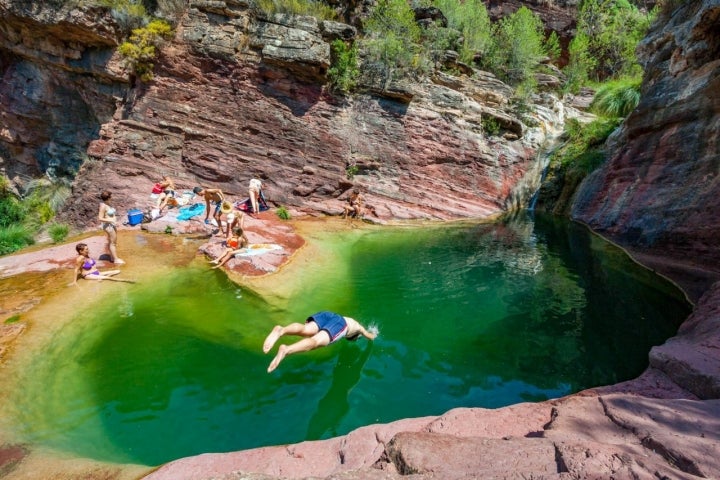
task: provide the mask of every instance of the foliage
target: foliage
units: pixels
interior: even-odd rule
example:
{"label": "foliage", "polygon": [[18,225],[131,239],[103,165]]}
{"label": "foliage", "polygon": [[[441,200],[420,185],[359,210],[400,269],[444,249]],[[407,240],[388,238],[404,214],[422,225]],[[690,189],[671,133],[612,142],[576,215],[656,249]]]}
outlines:
{"label": "foliage", "polygon": [[601,116],[617,118],[618,117],[625,117],[633,111],[640,101],[640,95],[641,77],[620,79],[605,83],[598,89],[596,94],[590,107],[593,112]]}
{"label": "foliage", "polygon": [[346,178],[350,180],[352,180],[359,170],[357,166],[358,165],[353,164],[346,166]]}
{"label": "foliage", "polygon": [[14,224],[20,223],[24,218],[24,213],[21,202],[11,195],[0,196],[0,227],[8,227]]}
{"label": "foliage", "polygon": [[[601,81],[608,78],[616,78],[622,76],[635,76],[642,72],[635,55],[635,50],[639,42],[646,34],[652,19],[652,15],[643,13],[626,0],[583,0],[578,14],[578,36],[583,33],[587,38],[587,56],[595,61],[597,65],[584,65],[584,71],[592,81]],[[576,66],[582,66],[582,59],[576,59]]]}
{"label": "foliage", "polygon": [[554,31],[552,31],[546,40],[544,47],[546,54],[552,62],[557,62],[561,55],[562,51],[558,34]]}
{"label": "foliage", "polygon": [[147,26],[133,30],[129,40],[120,45],[118,51],[125,59],[129,68],[144,81],[150,81],[153,77],[153,72],[154,64],[151,62],[155,59],[156,49],[163,40],[171,36],[172,30],[169,24],[163,20],[153,20]]}
{"label": "foliage", "polygon": [[68,236],[69,232],[69,227],[67,224],[57,223],[52,223],[48,228],[48,232],[50,236],[54,243],[59,243],[63,241]]}
{"label": "foliage", "polygon": [[433,4],[442,11],[448,21],[448,27],[459,32],[463,41],[458,53],[462,62],[472,63],[477,54],[480,58],[487,57],[494,49],[493,29],[485,3],[481,0],[469,0],[462,2],[455,0],[434,0]]}
{"label": "foliage", "polygon": [[346,93],[352,90],[356,85],[360,73],[358,65],[358,50],[355,44],[349,46],[341,40],[336,40],[331,43],[332,55],[332,65],[328,71],[328,76],[332,85],[336,90]]}
{"label": "foliage", "polygon": [[490,117],[483,117],[481,121],[484,133],[488,136],[494,136],[498,135],[501,131],[501,127],[499,123],[496,118]]}
{"label": "foliage", "polygon": [[367,61],[381,63],[388,72],[397,69],[407,71],[419,70],[421,66],[419,60],[421,31],[415,20],[414,12],[405,0],[379,0],[369,18],[365,21],[364,26],[367,37],[364,43],[367,48]]}
{"label": "foliage", "polygon": [[334,9],[322,1],[308,0],[256,0],[256,7],[268,15],[278,13],[297,15],[313,16],[321,20],[334,20],[338,17]]}
{"label": "foliage", "polygon": [[292,217],[291,216],[288,210],[283,206],[281,206],[276,209],[276,214],[280,219],[284,220],[288,220]]}
{"label": "foliage", "polygon": [[[28,183],[25,197],[21,201],[10,191],[8,179],[0,176],[0,255],[4,255],[15,251],[34,243],[33,235],[44,225],[55,217],[55,214],[70,195],[70,189],[68,185],[62,182],[53,182],[45,178],[34,180]],[[51,237],[57,242],[51,231]]]}
{"label": "foliage", "polygon": [[129,32],[134,29],[142,27],[147,21],[147,12],[141,0],[99,0],[100,4],[111,8],[111,14],[117,23],[124,32]]}
{"label": "foliage", "polygon": [[53,182],[46,178],[39,178],[28,183],[23,204],[24,214],[23,223],[32,231],[37,231],[45,224],[54,218],[55,214],[70,196],[70,186],[62,181],[57,181]]}
{"label": "foliage", "polygon": [[15,323],[19,321],[21,317],[19,314],[16,314],[8,318],[3,322],[6,324],[10,324]]}
{"label": "foliage", "polygon": [[534,80],[533,73],[545,56],[544,37],[544,27],[541,19],[530,10],[523,6],[511,15],[502,19],[496,28],[497,50],[493,60],[497,62],[496,69],[504,71],[504,78],[514,85],[531,84]]}
{"label": "foliage", "polygon": [[552,154],[551,161],[585,173],[589,173],[606,160],[602,148],[606,140],[621,122],[619,118],[606,118],[600,117],[592,122],[583,124],[573,118],[566,123],[566,129],[564,133],[564,144]]}
{"label": "foliage", "polygon": [[567,77],[566,90],[573,92],[577,92],[581,87],[587,83],[590,71],[594,70],[597,62],[589,53],[590,38],[583,32],[578,32],[569,45],[569,62],[564,71]]}
{"label": "foliage", "polygon": [[34,243],[34,239],[32,234],[26,226],[21,224],[15,224],[5,227],[0,227],[0,255],[5,255],[11,253]]}

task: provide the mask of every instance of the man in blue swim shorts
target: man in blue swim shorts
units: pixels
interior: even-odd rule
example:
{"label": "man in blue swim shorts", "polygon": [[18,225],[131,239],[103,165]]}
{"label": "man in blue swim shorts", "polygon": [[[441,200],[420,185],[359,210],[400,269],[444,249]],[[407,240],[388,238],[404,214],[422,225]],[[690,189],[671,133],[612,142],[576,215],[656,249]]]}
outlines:
{"label": "man in blue swim shorts", "polygon": [[352,341],[356,340],[361,335],[370,340],[375,338],[377,334],[369,332],[353,318],[345,317],[333,312],[322,311],[308,317],[305,323],[292,323],[284,327],[275,326],[263,343],[263,352],[268,353],[280,337],[287,335],[294,335],[307,337],[290,345],[280,345],[278,352],[267,369],[268,373],[274,371],[285,357],[290,354],[312,350],[332,343],[344,337]]}

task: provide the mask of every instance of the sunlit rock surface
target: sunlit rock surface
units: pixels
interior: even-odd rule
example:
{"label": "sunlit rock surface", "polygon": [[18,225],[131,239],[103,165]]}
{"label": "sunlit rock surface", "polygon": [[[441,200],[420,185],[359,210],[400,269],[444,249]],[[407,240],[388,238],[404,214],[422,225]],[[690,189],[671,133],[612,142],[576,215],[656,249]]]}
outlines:
{"label": "sunlit rock surface", "polygon": [[[251,17],[246,3],[235,1],[192,1],[173,41],[161,51],[154,82],[133,84],[112,52],[118,37],[102,10],[51,15],[35,3],[0,0],[0,71],[1,165],[12,178],[80,169],[66,216],[80,227],[94,224],[99,190],[112,189],[121,208],[147,207],[151,184],[165,173],[175,177],[180,190],[199,185],[218,186],[239,199],[245,198],[249,177],[265,178],[269,200],[300,214],[338,213],[348,190],[357,184],[366,189],[372,219],[487,217],[503,210],[533,168],[542,137],[509,112],[502,86],[491,76],[473,80],[438,76],[425,85],[369,84],[371,94],[342,100],[328,96],[320,83],[327,60],[320,40],[326,30],[312,23]],[[718,67],[717,0],[689,2],[650,34],[642,50],[647,69],[641,105],[615,138],[613,160],[588,180],[576,199],[573,216],[630,248],[637,257],[680,282],[698,306],[676,337],[650,352],[650,368],[638,379],[539,404],[522,404],[495,410],[455,409],[442,416],[367,426],[336,439],[181,459],[157,469],[48,458],[15,445],[0,445],[0,471],[8,478],[84,478],[221,479],[330,478],[342,479],[457,478],[714,478],[720,472],[718,383],[720,358],[720,285],[710,286],[718,279],[717,151]],[[481,120],[490,117],[505,128],[501,137],[484,136]],[[542,125],[561,128],[559,109],[549,101],[544,108],[558,116]],[[256,32],[273,30],[272,41]]]}
{"label": "sunlit rock surface", "polygon": [[[720,279],[720,194],[720,149],[718,145],[718,127],[720,123],[720,38],[717,27],[720,16],[720,2],[707,0],[686,3],[673,14],[655,26],[639,48],[645,69],[640,105],[626,120],[611,142],[611,160],[587,179],[576,196],[572,216],[642,256],[641,260],[661,272],[679,280],[694,300],[714,282]],[[654,261],[650,256],[662,257]]]}

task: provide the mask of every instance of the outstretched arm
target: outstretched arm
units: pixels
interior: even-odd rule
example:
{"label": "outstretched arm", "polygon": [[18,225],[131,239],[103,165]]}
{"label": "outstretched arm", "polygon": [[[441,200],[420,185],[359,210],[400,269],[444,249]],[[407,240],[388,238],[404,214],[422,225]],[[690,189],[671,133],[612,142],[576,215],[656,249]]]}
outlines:
{"label": "outstretched arm", "polygon": [[376,338],[376,334],[368,331],[361,325],[360,326],[360,333],[366,338],[370,340],[374,340]]}

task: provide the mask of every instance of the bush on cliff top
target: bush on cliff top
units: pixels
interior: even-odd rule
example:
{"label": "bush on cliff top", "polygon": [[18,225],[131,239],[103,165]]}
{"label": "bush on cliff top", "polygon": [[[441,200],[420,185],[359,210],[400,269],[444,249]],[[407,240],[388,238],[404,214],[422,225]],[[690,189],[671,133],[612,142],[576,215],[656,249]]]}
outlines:
{"label": "bush on cliff top", "polygon": [[152,79],[154,66],[153,61],[156,54],[156,48],[167,38],[171,36],[172,30],[169,24],[163,20],[153,20],[145,27],[133,29],[130,39],[119,46],[119,52],[125,59],[128,68],[131,70],[144,81],[148,81]]}

